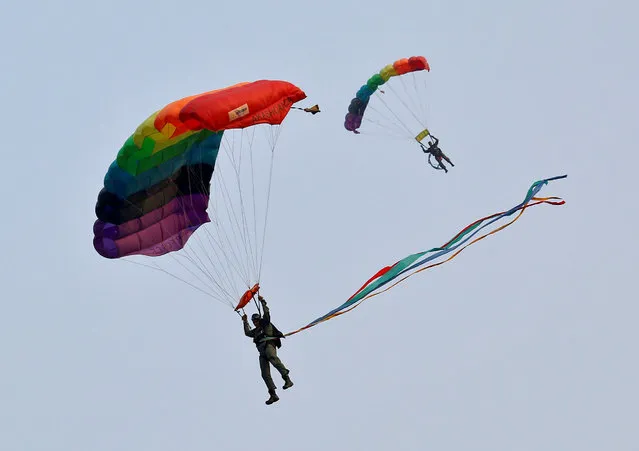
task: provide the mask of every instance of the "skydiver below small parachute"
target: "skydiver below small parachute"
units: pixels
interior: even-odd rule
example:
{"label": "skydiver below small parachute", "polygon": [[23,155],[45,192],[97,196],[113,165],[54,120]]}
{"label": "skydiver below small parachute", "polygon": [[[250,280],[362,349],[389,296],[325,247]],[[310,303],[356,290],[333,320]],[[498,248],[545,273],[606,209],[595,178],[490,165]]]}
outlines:
{"label": "skydiver below small parachute", "polygon": [[[434,169],[443,170],[447,173],[448,171],[442,160],[444,160],[454,167],[455,166],[449,158],[439,147],[439,139],[433,135],[426,129],[417,136],[416,139],[420,145],[424,153],[428,155],[428,162]],[[422,141],[427,135],[429,137],[428,144],[427,148]],[[432,161],[433,156],[437,162],[436,166]]]}

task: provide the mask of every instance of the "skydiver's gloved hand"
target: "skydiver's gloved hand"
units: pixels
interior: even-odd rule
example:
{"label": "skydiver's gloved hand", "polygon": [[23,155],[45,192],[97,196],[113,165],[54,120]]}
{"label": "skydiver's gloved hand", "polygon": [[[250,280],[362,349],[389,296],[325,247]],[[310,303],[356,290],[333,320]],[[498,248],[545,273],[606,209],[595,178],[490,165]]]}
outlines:
{"label": "skydiver's gloved hand", "polygon": [[247,322],[247,315],[245,314],[243,314],[241,318],[242,318],[243,322]]}
{"label": "skydiver's gloved hand", "polygon": [[260,295],[258,295],[258,297],[259,301],[263,304],[261,305],[266,305],[267,303],[265,299],[265,298]]}

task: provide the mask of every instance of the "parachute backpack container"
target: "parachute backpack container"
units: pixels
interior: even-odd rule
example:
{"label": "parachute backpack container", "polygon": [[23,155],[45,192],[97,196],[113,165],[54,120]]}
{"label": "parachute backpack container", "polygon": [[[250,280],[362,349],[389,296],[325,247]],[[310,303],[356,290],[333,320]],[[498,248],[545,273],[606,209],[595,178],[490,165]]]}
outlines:
{"label": "parachute backpack container", "polygon": [[359,89],[350,103],[344,122],[345,129],[356,134],[368,134],[396,138],[402,140],[416,141],[421,143],[429,134],[427,126],[428,107],[426,101],[427,75],[430,70],[429,64],[424,56],[412,56],[414,57],[400,59],[383,67],[379,72],[372,75]]}
{"label": "parachute backpack container", "polygon": [[262,267],[275,151],[282,123],[296,103],[306,98],[306,94],[298,87],[286,81],[261,80],[246,82],[180,99],[169,104],[149,116],[126,141],[109,167],[96,203],[93,244],[96,251],[105,258],[120,259],[157,269],[184,282],[235,309],[258,289]]}

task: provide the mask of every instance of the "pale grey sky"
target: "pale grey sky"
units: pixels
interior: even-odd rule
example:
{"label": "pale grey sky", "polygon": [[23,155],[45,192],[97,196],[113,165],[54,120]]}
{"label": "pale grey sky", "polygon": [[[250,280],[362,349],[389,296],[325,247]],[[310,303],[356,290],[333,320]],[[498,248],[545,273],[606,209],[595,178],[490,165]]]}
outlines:
{"label": "pale grey sky", "polygon": [[[316,2],[190,2],[140,1],[80,2],[17,1],[4,5],[0,26],[3,144],[2,299],[0,319],[0,449],[13,451],[238,450],[256,446],[281,450],[448,450],[452,451],[637,450],[638,387],[636,273],[636,124],[639,117],[637,4],[633,2],[556,1]],[[535,206],[510,228],[470,248],[448,264],[423,273],[344,316],[287,339],[280,353],[296,384],[268,408],[254,348],[233,311],[163,274],[97,256],[91,244],[95,202],[105,171],[125,139],[152,111],[177,98],[242,81],[263,78],[286,79],[300,86],[324,111],[283,131],[276,160],[263,284],[277,326],[288,331],[303,325],[340,304],[379,268],[411,253],[440,245],[473,220],[518,204],[534,180],[567,173],[569,178],[549,185],[540,194],[564,197],[565,207]],[[346,133],[341,122],[352,95],[369,76],[388,62],[411,55],[425,55],[431,62],[429,120],[457,166],[447,175],[432,171],[417,150]]]}

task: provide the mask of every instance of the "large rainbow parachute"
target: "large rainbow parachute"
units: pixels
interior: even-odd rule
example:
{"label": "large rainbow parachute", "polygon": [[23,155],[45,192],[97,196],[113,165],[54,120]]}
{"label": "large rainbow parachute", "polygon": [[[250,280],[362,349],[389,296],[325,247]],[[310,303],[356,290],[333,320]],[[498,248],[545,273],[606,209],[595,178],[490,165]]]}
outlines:
{"label": "large rainbow parachute", "polygon": [[306,97],[302,90],[287,81],[260,80],[211,91],[178,100],[166,106],[146,119],[123,145],[104,178],[104,187],[99,194],[96,206],[97,219],[94,225],[94,247],[99,254],[107,258],[116,258],[137,254],[156,256],[181,249],[189,238],[201,225],[210,221],[207,211],[209,200],[210,183],[224,130],[249,127],[258,124],[280,124],[288,113],[292,105]]}
{"label": "large rainbow parachute", "polygon": [[[95,249],[102,257],[112,259],[134,256],[155,257],[150,260],[125,260],[160,270],[237,309],[251,299],[251,287],[259,286],[275,144],[281,130],[279,126],[293,107],[315,114],[319,107],[299,108],[293,105],[306,98],[306,94],[298,87],[286,81],[274,80],[259,80],[252,82],[244,82],[176,100],[148,117],[125,142],[104,177],[104,185],[96,200],[93,244]],[[267,142],[262,144],[256,135],[265,135]],[[170,270],[158,265],[170,261]],[[260,194],[268,199],[264,202],[256,201]],[[196,234],[197,230],[205,223],[211,224]]]}

